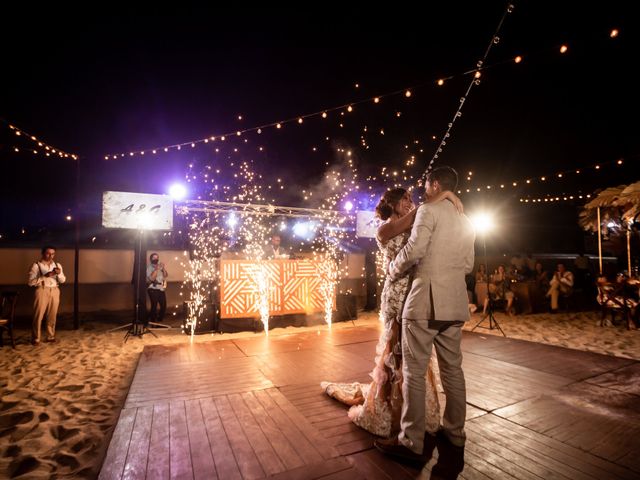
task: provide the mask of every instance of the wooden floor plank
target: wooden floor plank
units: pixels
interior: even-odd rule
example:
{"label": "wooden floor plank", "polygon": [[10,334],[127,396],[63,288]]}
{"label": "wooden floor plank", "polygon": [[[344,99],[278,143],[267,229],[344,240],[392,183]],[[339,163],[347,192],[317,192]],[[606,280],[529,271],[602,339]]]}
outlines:
{"label": "wooden floor plank", "polygon": [[329,459],[338,456],[337,451],[326,443],[326,442],[319,432],[311,426],[303,415],[280,393],[278,389],[273,388],[266,391],[292,422],[296,423],[298,427],[307,439],[314,445],[316,445],[316,449],[321,456],[325,459]]}
{"label": "wooden floor plank", "polygon": [[254,392],[256,398],[281,431],[282,431],[291,443],[293,447],[305,464],[309,465],[318,463],[322,460],[321,456],[309,440],[305,436],[295,423],[291,421],[284,411],[278,406],[266,391],[263,390]]}
{"label": "wooden floor plank", "polygon": [[153,412],[153,407],[146,407],[137,409],[135,421],[131,437],[123,474],[123,478],[128,479],[145,479],[147,471],[147,469]]}
{"label": "wooden floor plank", "polygon": [[354,464],[356,468],[365,478],[373,480],[390,480],[394,478],[386,473],[374,463],[370,461],[367,457],[362,454],[365,452],[360,452],[348,456],[349,460]]}
{"label": "wooden floor plank", "polygon": [[158,403],[153,406],[153,413],[147,471],[147,478],[162,479],[168,479],[171,473],[170,468],[170,459],[168,453],[170,450],[170,435],[169,402]]}
{"label": "wooden floor plank", "polygon": [[120,416],[115,428],[103,466],[99,476],[100,480],[113,480],[122,478],[123,472],[136,415],[136,409],[125,409],[121,411]]}
{"label": "wooden floor plank", "polygon": [[194,480],[205,479],[209,479],[214,480],[218,478],[204,421],[199,400],[187,400],[185,404],[186,418],[193,471]]}
{"label": "wooden floor plank", "polygon": [[249,392],[241,395],[242,398],[252,414],[261,430],[272,446],[273,450],[284,466],[284,470],[289,470],[303,466],[305,463],[296,451],[285,434],[272,419],[255,396],[253,392]]}
{"label": "wooden floor plank", "polygon": [[586,380],[588,383],[611,389],[640,396],[640,361],[591,378]]}
{"label": "wooden floor plank", "polygon": [[325,479],[329,475],[339,472],[346,471],[353,472],[353,467],[344,457],[337,457],[322,462],[301,467],[269,477],[272,480],[311,480],[321,478]]}
{"label": "wooden floor plank", "polygon": [[236,480],[242,478],[235,456],[226,434],[216,406],[213,398],[208,398],[199,400],[204,423],[218,477],[222,480]]}
{"label": "wooden floor plank", "polygon": [[227,397],[221,396],[214,399],[215,404],[226,435],[237,462],[242,478],[247,479],[255,479],[264,477],[265,473],[253,450],[245,433],[233,410]]}
{"label": "wooden floor plank", "polygon": [[238,421],[242,427],[263,469],[267,475],[272,475],[287,470],[263,432],[258,423],[258,421],[253,415],[240,394],[234,394],[227,397]]}
{"label": "wooden floor plank", "polygon": [[171,479],[193,479],[193,469],[191,459],[191,455],[188,430],[186,416],[185,404],[182,400],[177,402],[170,402],[169,409],[169,443]]}
{"label": "wooden floor plank", "polygon": [[570,478],[622,478],[626,479],[635,478],[637,474],[606,460],[600,458],[524,427],[503,419],[494,415],[487,415],[474,420],[477,426],[497,442],[506,442],[506,446],[513,449],[521,449],[520,453],[543,463],[554,470],[564,474]]}
{"label": "wooden floor plank", "polygon": [[374,449],[372,449],[350,455],[346,458],[354,459],[354,464],[358,467],[360,459],[364,459],[374,465],[381,471],[385,473],[388,477],[397,480],[407,480],[417,478],[420,473],[421,469],[404,463],[400,463]]}
{"label": "wooden floor plank", "polygon": [[530,473],[531,478],[539,478],[547,480],[563,480],[567,477],[558,474],[551,469],[546,467],[543,462],[539,462],[525,455],[518,453],[517,449],[512,449],[504,445],[497,442],[482,429],[476,429],[475,424],[471,423],[467,425],[468,442],[465,450],[473,452],[478,456],[482,457],[485,455],[498,456]]}

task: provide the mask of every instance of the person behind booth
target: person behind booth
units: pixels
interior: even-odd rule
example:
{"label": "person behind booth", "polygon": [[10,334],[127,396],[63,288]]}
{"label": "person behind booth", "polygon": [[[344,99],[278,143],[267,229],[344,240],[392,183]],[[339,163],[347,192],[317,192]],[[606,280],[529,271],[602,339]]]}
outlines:
{"label": "person behind booth", "polygon": [[146,274],[147,289],[151,304],[150,313],[143,326],[147,327],[150,322],[162,323],[166,309],[166,280],[168,276],[164,263],[159,263],[159,255],[153,252],[150,256],[150,263],[147,267]]}
{"label": "person behind booth", "polygon": [[278,234],[273,234],[271,238],[270,244],[265,248],[265,259],[290,259],[290,252],[281,245],[281,236]]}

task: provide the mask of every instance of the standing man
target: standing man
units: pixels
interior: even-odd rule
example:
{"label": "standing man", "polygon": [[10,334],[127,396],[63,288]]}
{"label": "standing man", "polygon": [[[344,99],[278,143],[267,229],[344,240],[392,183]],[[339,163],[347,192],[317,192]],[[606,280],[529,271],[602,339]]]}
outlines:
{"label": "standing man", "polygon": [[[144,328],[148,327],[149,322],[162,323],[166,309],[166,281],[168,274],[163,263],[159,263],[159,255],[153,252],[150,256],[150,263],[147,267],[146,276],[148,294],[151,302],[150,314],[145,323]],[[158,313],[158,303],[160,308]]]}
{"label": "standing man", "polygon": [[[460,448],[465,445],[466,392],[464,375],[461,366],[461,328],[469,316],[465,277],[473,269],[475,233],[467,217],[459,213],[449,200],[421,205],[418,209],[409,240],[389,266],[389,274],[394,278],[416,265],[410,291],[402,313],[403,403],[401,418],[401,431],[397,438],[375,441],[376,447],[385,453],[413,460],[423,461],[425,429],[425,400],[426,392],[425,377],[433,343],[437,354],[442,382],[447,399],[441,431],[451,444]],[[455,191],[458,179],[456,171],[449,167],[441,167],[429,172],[425,185],[427,199],[444,191]]]}
{"label": "standing man", "polygon": [[51,246],[44,246],[41,250],[41,259],[33,264],[30,269],[28,279],[28,286],[35,287],[34,314],[32,325],[32,345],[39,346],[41,339],[41,326],[42,320],[45,314],[47,315],[46,327],[47,329],[46,342],[56,342],[55,335],[55,327],[60,298],[59,285],[66,281],[61,264],[54,261],[55,252],[55,248]]}

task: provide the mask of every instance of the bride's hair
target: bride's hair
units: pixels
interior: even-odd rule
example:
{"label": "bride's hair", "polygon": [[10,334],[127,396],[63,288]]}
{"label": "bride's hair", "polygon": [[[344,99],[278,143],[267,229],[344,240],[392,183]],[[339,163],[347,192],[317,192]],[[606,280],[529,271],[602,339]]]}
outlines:
{"label": "bride's hair", "polygon": [[385,192],[375,209],[376,215],[378,217],[382,220],[386,220],[390,218],[394,211],[395,207],[404,196],[407,192],[407,190],[403,188],[393,188],[395,189],[390,189]]}

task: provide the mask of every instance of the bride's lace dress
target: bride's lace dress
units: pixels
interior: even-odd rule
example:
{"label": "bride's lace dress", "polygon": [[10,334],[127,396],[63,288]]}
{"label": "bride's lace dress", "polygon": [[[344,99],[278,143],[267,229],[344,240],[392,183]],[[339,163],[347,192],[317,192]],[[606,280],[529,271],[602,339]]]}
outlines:
{"label": "bride's lace dress", "polygon": [[[400,430],[400,419],[402,404],[402,358],[400,338],[402,308],[409,289],[409,273],[399,279],[392,282],[388,277],[385,281],[381,297],[380,320],[383,327],[376,349],[374,368],[371,374],[372,380],[370,384],[353,383],[349,384],[322,382],[321,385],[327,394],[342,402],[352,406],[347,414],[355,424],[376,435],[387,437],[397,434]],[[426,403],[425,431],[434,432],[438,429],[440,421],[440,410],[436,387],[439,377],[435,353],[433,351],[426,377],[427,394]],[[377,243],[383,255],[383,265],[386,272],[389,263],[405,245],[409,235],[405,233],[392,238],[385,244]]]}

